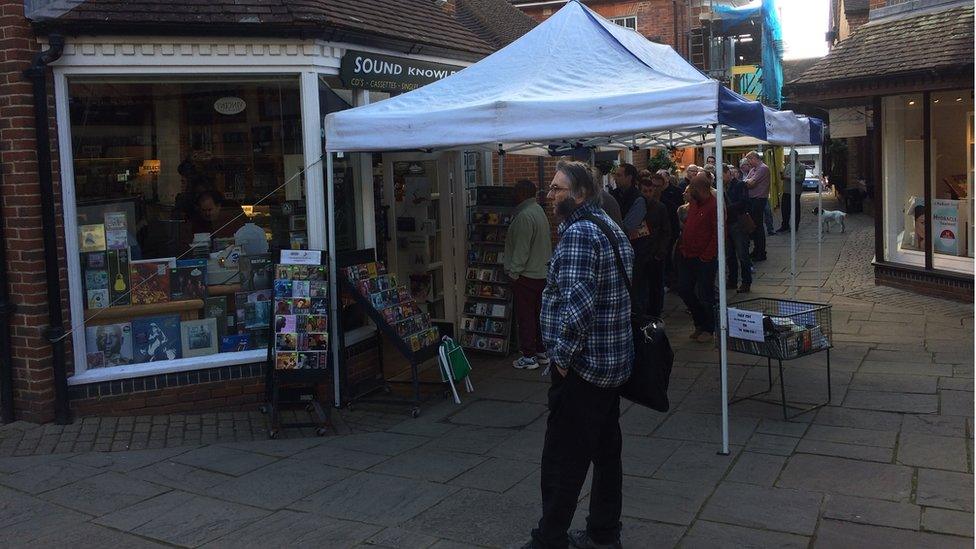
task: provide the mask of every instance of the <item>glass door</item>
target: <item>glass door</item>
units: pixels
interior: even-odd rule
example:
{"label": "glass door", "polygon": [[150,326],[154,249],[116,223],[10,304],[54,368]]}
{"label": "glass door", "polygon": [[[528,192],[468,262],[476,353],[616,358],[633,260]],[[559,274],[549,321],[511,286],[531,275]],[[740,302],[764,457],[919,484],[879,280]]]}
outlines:
{"label": "glass door", "polygon": [[408,286],[412,295],[433,320],[455,321],[453,218],[451,210],[450,167],[441,155],[400,153],[383,155],[384,193],[388,213],[389,239],[388,245],[389,271],[396,274],[401,284]]}

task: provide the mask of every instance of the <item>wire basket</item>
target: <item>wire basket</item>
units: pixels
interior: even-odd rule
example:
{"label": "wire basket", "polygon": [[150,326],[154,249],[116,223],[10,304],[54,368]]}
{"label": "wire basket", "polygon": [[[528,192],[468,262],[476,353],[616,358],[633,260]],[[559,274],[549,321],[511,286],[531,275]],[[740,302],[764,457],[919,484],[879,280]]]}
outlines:
{"label": "wire basket", "polygon": [[728,350],[748,354],[783,360],[789,360],[828,349],[832,347],[831,305],[769,298],[755,298],[727,305],[730,308],[763,313],[763,342],[728,336]]}

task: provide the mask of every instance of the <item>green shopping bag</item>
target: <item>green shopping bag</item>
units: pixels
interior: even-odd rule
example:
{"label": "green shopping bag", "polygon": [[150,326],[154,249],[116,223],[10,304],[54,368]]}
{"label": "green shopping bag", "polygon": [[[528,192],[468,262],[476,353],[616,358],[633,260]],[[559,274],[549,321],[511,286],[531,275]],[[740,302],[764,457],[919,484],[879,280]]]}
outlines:
{"label": "green shopping bag", "polygon": [[450,337],[444,336],[439,347],[439,359],[441,379],[450,386],[455,403],[460,405],[460,399],[455,386],[455,382],[464,380],[466,391],[470,393],[474,390],[470,375],[472,368],[462,348]]}

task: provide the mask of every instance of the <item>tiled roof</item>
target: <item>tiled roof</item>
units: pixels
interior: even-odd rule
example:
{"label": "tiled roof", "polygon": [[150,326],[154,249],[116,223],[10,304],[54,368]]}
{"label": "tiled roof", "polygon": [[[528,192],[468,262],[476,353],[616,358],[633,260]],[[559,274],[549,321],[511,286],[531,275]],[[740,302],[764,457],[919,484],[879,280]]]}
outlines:
{"label": "tiled roof", "polygon": [[251,35],[277,35],[297,32],[328,37],[331,33],[344,31],[474,54],[478,56],[488,55],[534,27],[534,21],[505,0],[455,0],[454,11],[448,6],[438,7],[433,0],[166,0],[86,0],[55,19],[34,22],[42,29],[58,29],[133,35],[158,33],[163,30],[188,34],[212,34],[217,27],[225,33],[237,31]]}
{"label": "tiled roof", "polygon": [[844,0],[844,5],[845,13],[867,12],[869,9],[869,0]]}
{"label": "tiled roof", "polygon": [[973,43],[974,39],[973,10],[971,5],[893,19],[882,19],[861,26],[793,82],[791,86],[823,85],[845,81],[885,78],[922,72],[934,74],[965,70],[972,71],[974,60]]}

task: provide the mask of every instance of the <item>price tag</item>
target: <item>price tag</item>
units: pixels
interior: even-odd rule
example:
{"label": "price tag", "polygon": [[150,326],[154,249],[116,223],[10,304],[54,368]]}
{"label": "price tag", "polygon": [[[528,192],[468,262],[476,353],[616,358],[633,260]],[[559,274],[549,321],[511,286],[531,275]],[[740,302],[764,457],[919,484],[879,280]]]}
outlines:
{"label": "price tag", "polygon": [[287,265],[320,265],[322,252],[318,250],[281,250],[280,264]]}
{"label": "price tag", "polygon": [[759,312],[745,310],[733,308],[728,308],[729,335],[736,338],[761,342],[765,341],[763,326],[763,314]]}

